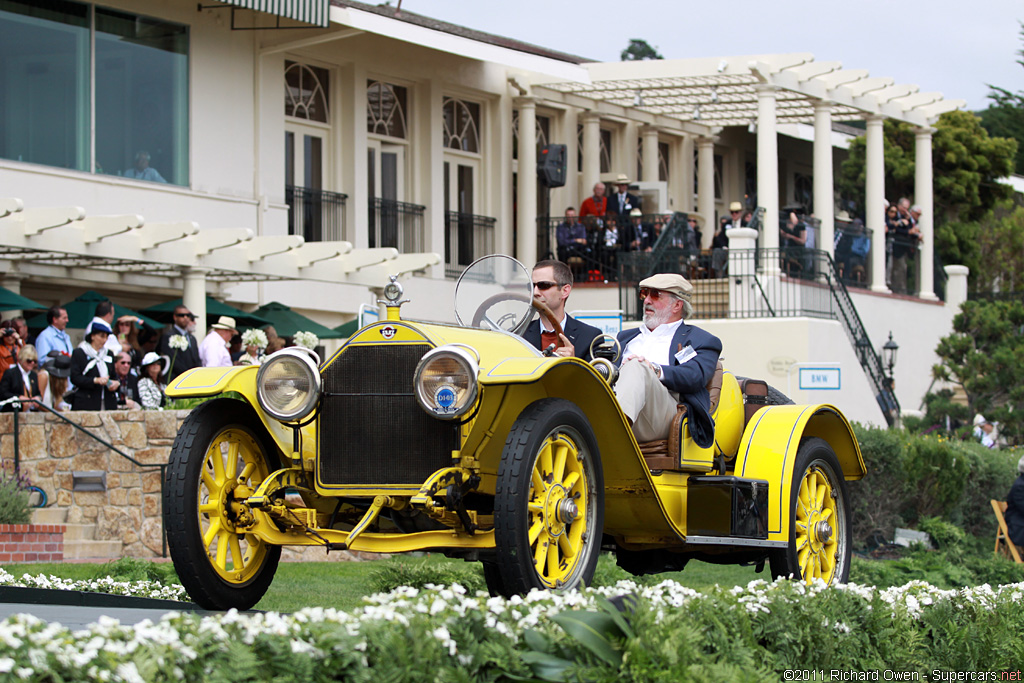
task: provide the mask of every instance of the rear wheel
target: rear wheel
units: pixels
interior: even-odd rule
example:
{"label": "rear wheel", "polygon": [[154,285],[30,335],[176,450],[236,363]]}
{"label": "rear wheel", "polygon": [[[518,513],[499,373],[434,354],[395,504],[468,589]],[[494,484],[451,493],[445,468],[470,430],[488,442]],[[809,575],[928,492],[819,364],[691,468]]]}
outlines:
{"label": "rear wheel", "polygon": [[790,507],[790,527],[788,548],[772,552],[769,559],[773,576],[793,576],[809,584],[815,579],[821,579],[828,585],[848,582],[851,554],[851,524],[849,511],[847,486],[834,452],[827,442],[819,438],[808,438],[800,445],[793,473]]}
{"label": "rear wheel", "polygon": [[251,511],[242,503],[276,467],[270,463],[274,447],[257,418],[246,404],[232,399],[218,399],[201,404],[185,419],[173,445],[167,469],[164,494],[164,521],[169,549],[178,577],[194,602],[204,608],[214,610],[249,609],[259,601],[270,586],[280,558],[281,547],[269,545],[244,530],[251,524]]}
{"label": "rear wheel", "polygon": [[549,398],[531,404],[517,419],[506,441],[498,474],[495,504],[496,575],[493,569],[484,573],[490,590],[508,596],[538,588],[569,590],[590,583],[597,563],[603,528],[603,478],[596,441],[588,421],[580,409],[569,401]]}

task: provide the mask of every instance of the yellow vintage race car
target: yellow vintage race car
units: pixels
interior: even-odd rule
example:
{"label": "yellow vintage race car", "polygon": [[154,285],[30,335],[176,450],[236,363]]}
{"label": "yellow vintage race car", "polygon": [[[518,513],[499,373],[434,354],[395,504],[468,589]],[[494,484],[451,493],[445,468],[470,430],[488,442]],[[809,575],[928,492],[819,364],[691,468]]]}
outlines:
{"label": "yellow vintage race car", "polygon": [[714,446],[703,450],[690,439],[683,409],[667,441],[638,444],[614,394],[616,343],[610,338],[595,340],[595,361],[544,356],[516,334],[533,315],[529,272],[510,257],[492,256],[472,264],[456,284],[456,324],[417,322],[401,318],[402,288],[394,279],[384,290],[387,318],[362,328],[325,362],[303,349],[286,349],[269,356],[260,367],[196,368],[176,378],[166,390],[169,397],[215,397],[190,412],[173,443],[164,490],[164,520],[170,552],[180,580],[194,601],[206,609],[251,608],[271,585],[284,546],[321,546],[325,549],[389,553],[428,551],[481,562],[490,592],[508,596],[535,588],[568,590],[590,583],[601,551],[613,552],[619,564],[636,575],[683,568],[688,560],[769,565],[772,573],[834,583],[847,581],[851,555],[847,480],[863,478],[866,469],[848,420],[831,404],[795,405],[761,381],[738,378],[720,366],[710,385],[715,431]]}

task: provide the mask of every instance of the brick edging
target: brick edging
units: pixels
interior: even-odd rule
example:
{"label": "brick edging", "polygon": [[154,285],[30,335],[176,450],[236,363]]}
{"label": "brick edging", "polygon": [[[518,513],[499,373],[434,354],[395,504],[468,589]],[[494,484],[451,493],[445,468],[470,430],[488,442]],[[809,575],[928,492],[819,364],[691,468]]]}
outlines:
{"label": "brick edging", "polygon": [[0,524],[0,563],[9,562],[63,562],[63,551],[65,526],[52,524]]}

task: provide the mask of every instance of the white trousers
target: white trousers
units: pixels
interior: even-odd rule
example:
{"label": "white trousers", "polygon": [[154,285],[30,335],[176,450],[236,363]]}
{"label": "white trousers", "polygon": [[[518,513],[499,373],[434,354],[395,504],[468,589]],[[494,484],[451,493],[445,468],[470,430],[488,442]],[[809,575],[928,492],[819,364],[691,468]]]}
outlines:
{"label": "white trousers", "polygon": [[640,443],[664,439],[668,436],[672,421],[678,411],[677,397],[664,386],[649,363],[640,361],[634,358],[623,362],[620,367],[618,379],[614,388],[621,408],[632,422],[632,427],[636,440]]}

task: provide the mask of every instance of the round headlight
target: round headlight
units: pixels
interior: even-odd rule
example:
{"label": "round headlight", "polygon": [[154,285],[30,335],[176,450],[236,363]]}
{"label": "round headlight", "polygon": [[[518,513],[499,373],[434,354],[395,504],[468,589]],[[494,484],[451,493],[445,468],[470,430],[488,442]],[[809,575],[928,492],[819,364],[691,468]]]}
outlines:
{"label": "round headlight", "polygon": [[465,349],[454,346],[442,346],[427,352],[420,361],[416,369],[414,383],[418,401],[428,414],[443,419],[454,419],[466,413],[475,403],[478,391],[478,364],[475,358]]}
{"label": "round headlight", "polygon": [[284,349],[272,355],[260,368],[257,377],[257,398],[262,409],[273,418],[282,421],[291,421],[300,420],[308,415],[315,407],[320,396],[321,382],[318,370],[312,359],[304,353]]}

